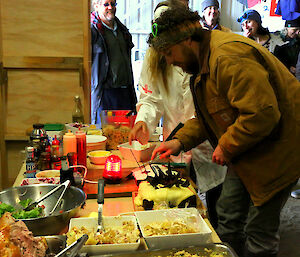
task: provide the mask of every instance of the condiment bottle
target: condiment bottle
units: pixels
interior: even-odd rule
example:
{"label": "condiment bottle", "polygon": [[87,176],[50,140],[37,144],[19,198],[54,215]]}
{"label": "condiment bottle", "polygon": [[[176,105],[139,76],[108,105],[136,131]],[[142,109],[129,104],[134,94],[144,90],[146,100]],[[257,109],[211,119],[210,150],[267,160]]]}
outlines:
{"label": "condiment bottle", "polygon": [[26,177],[30,177],[31,178],[35,177],[36,171],[36,164],[34,154],[34,148],[32,147],[27,147],[26,150],[27,155],[26,158]]}
{"label": "condiment bottle", "polygon": [[39,170],[47,170],[51,169],[51,153],[49,152],[43,152],[40,157],[39,164]]}
{"label": "condiment bottle", "polygon": [[63,137],[63,154],[65,157],[68,153],[73,152],[77,153],[76,136],[69,130]]}
{"label": "condiment bottle", "polygon": [[59,139],[58,141],[56,134],[55,137],[53,141],[52,140],[51,151],[52,156],[56,155],[57,156],[61,155],[60,154],[59,150],[60,144]]}
{"label": "condiment bottle", "polygon": [[84,123],[84,118],[83,114],[82,109],[80,98],[77,94],[74,98],[75,104],[74,109],[72,115],[72,121],[73,123],[77,122],[80,123]]}
{"label": "condiment bottle", "polygon": [[60,170],[61,168],[61,161],[59,156],[55,155],[53,155],[51,159],[51,168],[56,170]]}
{"label": "condiment bottle", "polygon": [[77,149],[77,164],[80,165],[86,166],[86,146],[86,135],[84,131],[80,130],[80,127],[79,130],[75,132],[76,137]]}

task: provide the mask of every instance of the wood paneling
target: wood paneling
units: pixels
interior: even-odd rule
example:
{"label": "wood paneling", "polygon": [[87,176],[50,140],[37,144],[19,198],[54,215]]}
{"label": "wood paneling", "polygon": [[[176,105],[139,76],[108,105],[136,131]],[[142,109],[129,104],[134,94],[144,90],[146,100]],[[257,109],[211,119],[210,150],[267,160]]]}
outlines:
{"label": "wood paneling", "polygon": [[25,135],[25,129],[32,127],[33,123],[39,122],[44,123],[59,122],[63,123],[67,122],[71,122],[71,116],[74,105],[74,95],[79,94],[83,100],[83,95],[82,88],[79,87],[79,78],[78,71],[66,70],[51,70],[15,69],[13,70],[9,70],[8,75],[9,86],[7,96],[7,121],[6,136],[20,135]]}
{"label": "wood paneling", "polygon": [[1,0],[2,11],[3,49],[5,56],[62,56],[66,57],[71,56],[83,56],[83,5],[84,1],[80,0],[70,0],[66,1],[58,0],[49,0],[45,1],[35,0]]}

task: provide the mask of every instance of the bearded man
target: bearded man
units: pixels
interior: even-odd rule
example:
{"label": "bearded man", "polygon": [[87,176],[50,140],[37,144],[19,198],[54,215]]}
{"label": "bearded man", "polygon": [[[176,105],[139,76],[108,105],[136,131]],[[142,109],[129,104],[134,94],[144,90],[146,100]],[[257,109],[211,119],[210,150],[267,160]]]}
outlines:
{"label": "bearded man", "polygon": [[178,8],[178,1],[170,0],[170,7],[156,20],[148,41],[151,46],[164,56],[169,65],[176,65],[192,75],[190,84],[196,111],[196,118],[188,120],[169,142],[164,142],[153,151],[152,159],[159,153],[161,159],[176,154],[182,150],[187,151],[208,139],[215,150],[211,161],[220,165],[227,165],[228,170],[217,205],[218,223],[217,232],[223,242],[227,242],[235,249],[239,257],[276,257],[278,253],[280,213],[300,175],[300,83],[275,56],[262,46],[250,39],[233,33],[228,33],[218,30],[206,30],[201,27],[199,14],[186,8]]}

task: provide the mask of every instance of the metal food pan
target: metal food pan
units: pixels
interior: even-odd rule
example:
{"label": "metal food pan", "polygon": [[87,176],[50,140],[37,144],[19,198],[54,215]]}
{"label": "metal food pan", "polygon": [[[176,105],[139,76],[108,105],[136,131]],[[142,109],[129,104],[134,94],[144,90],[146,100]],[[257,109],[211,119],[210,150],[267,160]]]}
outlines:
{"label": "metal food pan", "polygon": [[[103,257],[108,257],[112,256],[117,257],[135,257],[139,256],[152,257],[166,257],[183,250],[192,254],[196,254],[202,257],[222,256],[227,257],[238,257],[238,256],[230,246],[224,243],[214,243],[210,244],[206,244],[199,246],[194,246],[183,248],[179,248],[166,250],[138,251],[125,254],[119,253],[121,254],[101,255]],[[96,257],[100,257],[100,255],[96,255],[98,256],[93,256]],[[218,253],[220,255],[215,255]]]}

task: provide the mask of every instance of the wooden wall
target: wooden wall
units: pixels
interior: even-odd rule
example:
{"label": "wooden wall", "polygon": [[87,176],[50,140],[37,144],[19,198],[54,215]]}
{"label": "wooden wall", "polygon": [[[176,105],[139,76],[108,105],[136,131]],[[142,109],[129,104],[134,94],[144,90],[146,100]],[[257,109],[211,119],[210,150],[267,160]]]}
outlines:
{"label": "wooden wall", "polygon": [[[41,1],[37,0],[0,0],[0,25],[2,29],[1,43],[3,50],[3,66],[8,78],[5,90],[1,95],[4,101],[0,102],[3,115],[4,126],[2,130],[5,141],[5,146],[8,150],[6,158],[10,161],[19,153],[13,153],[17,149],[12,150],[15,141],[21,140],[25,143],[28,139],[25,133],[27,129],[32,128],[33,123],[71,122],[72,111],[74,107],[74,95],[80,95],[85,111],[85,120],[89,123],[89,95],[90,89],[89,80],[89,0],[70,0],[66,1],[56,0]],[[11,176],[8,170],[1,170],[3,187],[8,186],[6,182]],[[17,145],[23,148],[23,143]]]}

